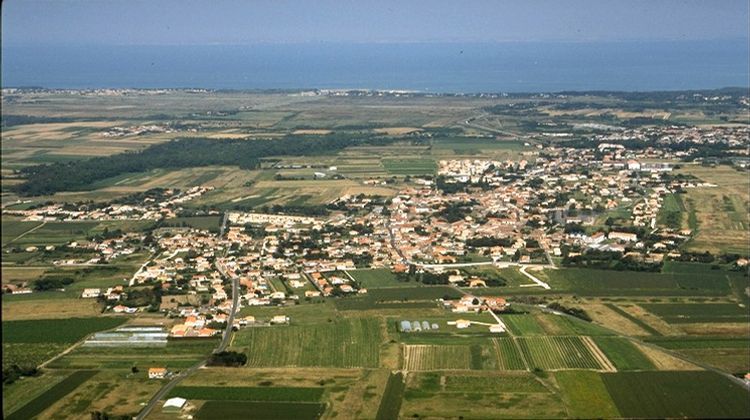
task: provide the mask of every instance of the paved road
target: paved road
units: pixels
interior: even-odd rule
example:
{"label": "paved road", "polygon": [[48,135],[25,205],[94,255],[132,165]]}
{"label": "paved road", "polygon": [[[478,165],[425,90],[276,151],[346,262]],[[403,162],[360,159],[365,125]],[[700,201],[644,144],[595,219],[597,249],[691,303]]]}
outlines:
{"label": "paved road", "polygon": [[530,279],[535,283],[543,288],[547,290],[550,290],[551,288],[548,283],[542,281],[536,277],[526,271],[527,266],[523,266],[519,271],[524,275]]}
{"label": "paved road", "polygon": [[231,278],[232,284],[232,309],[227,321],[227,327],[224,332],[221,342],[214,352],[215,353],[224,351],[230,342],[232,333],[232,328],[235,316],[239,308],[239,293],[240,289],[239,282],[239,277],[235,275],[230,275],[223,263],[217,262],[216,267],[223,276]]}

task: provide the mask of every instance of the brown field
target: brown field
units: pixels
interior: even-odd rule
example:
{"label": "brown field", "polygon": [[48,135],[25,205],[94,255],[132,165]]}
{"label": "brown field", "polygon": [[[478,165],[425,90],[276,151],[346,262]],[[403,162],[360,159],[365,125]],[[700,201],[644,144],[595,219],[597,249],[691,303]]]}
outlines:
{"label": "brown field", "polygon": [[66,298],[61,298],[57,299],[45,299],[2,302],[2,318],[5,320],[18,320],[41,319],[83,317],[90,317],[99,315],[101,312],[99,304],[92,299]]}
{"label": "brown field", "polygon": [[1,276],[2,284],[28,282],[38,278],[48,270],[48,267],[12,267],[2,266]]}
{"label": "brown field", "polygon": [[712,323],[708,324],[704,323],[696,323],[692,324],[680,324],[680,328],[687,334],[692,335],[718,335],[741,336],[746,336],[750,331],[750,325],[747,323]]}
{"label": "brown field", "polygon": [[592,318],[597,323],[625,335],[649,335],[649,333],[630,320],[620,315],[603,304],[594,302],[581,305]]}
{"label": "brown field", "polygon": [[322,129],[301,129],[297,130],[293,130],[292,134],[299,135],[324,135],[329,134],[333,131],[332,130]]}
{"label": "brown field", "polygon": [[340,369],[332,368],[294,368],[252,369],[251,373],[244,369],[240,370],[231,368],[203,368],[196,374],[185,379],[181,384],[188,386],[263,386],[286,387],[318,387],[322,384],[329,389],[324,398],[331,405],[323,418],[374,418],[389,374],[387,370]]}
{"label": "brown field", "polygon": [[64,419],[74,418],[89,419],[91,411],[105,411],[110,415],[133,415],[142,409],[141,403],[147,402],[150,398],[162,385],[162,381],[149,380],[142,377],[130,377],[130,371],[102,371],[82,384],[71,393],[59,400],[39,415],[39,418]]}
{"label": "brown field", "polygon": [[621,309],[642,321],[664,335],[680,335],[684,334],[682,330],[666,322],[660,318],[637,305],[618,305]]}
{"label": "brown field", "polygon": [[689,189],[685,201],[689,211],[694,212],[697,220],[697,233],[693,241],[688,244],[689,249],[697,251],[708,251],[713,253],[728,252],[736,252],[746,255],[750,254],[750,176],[745,172],[741,172],[727,166],[705,167],[691,165],[684,168],[678,172],[694,175],[705,182],[717,185],[717,187],[705,187]]}
{"label": "brown field", "polygon": [[390,127],[388,128],[378,128],[373,131],[380,134],[395,135],[402,135],[419,131],[423,130],[419,128],[409,127]]}
{"label": "brown field", "polygon": [[657,369],[662,370],[702,370],[700,367],[671,355],[663,351],[654,348],[650,346],[641,344],[637,342],[633,343],[644,353]]}

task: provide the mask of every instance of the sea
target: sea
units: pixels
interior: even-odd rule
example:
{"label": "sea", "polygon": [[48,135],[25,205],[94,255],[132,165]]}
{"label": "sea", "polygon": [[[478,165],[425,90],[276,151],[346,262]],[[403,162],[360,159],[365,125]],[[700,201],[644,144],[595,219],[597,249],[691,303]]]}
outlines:
{"label": "sea", "polygon": [[96,88],[195,88],[257,90],[280,89],[372,89],[456,93],[591,91],[638,91],[708,89],[726,87],[746,87],[750,85],[750,56],[748,38],[692,41],[548,42],[404,43],[370,43],[364,44],[322,43],[230,45],[3,45],[0,87]]}

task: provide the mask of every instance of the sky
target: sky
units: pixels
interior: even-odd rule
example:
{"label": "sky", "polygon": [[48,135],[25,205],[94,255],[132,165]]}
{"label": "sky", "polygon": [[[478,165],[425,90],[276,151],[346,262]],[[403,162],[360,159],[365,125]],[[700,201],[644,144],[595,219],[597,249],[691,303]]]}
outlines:
{"label": "sky", "polygon": [[674,40],[749,39],[750,0],[699,1],[689,0],[571,0],[477,1],[467,0],[291,1],[287,0],[253,1],[212,0],[208,1],[182,0],[3,0],[2,5],[2,41],[5,46],[35,45],[230,45],[321,42],[328,43],[489,42],[557,41],[574,42]]}

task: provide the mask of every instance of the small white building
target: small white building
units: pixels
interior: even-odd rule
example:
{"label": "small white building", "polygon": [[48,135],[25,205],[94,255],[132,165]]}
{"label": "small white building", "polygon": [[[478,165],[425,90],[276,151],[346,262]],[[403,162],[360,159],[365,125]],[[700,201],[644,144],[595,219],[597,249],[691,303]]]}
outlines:
{"label": "small white building", "polygon": [[81,297],[84,298],[96,298],[100,296],[101,294],[101,290],[97,288],[85,288],[82,293]]}

